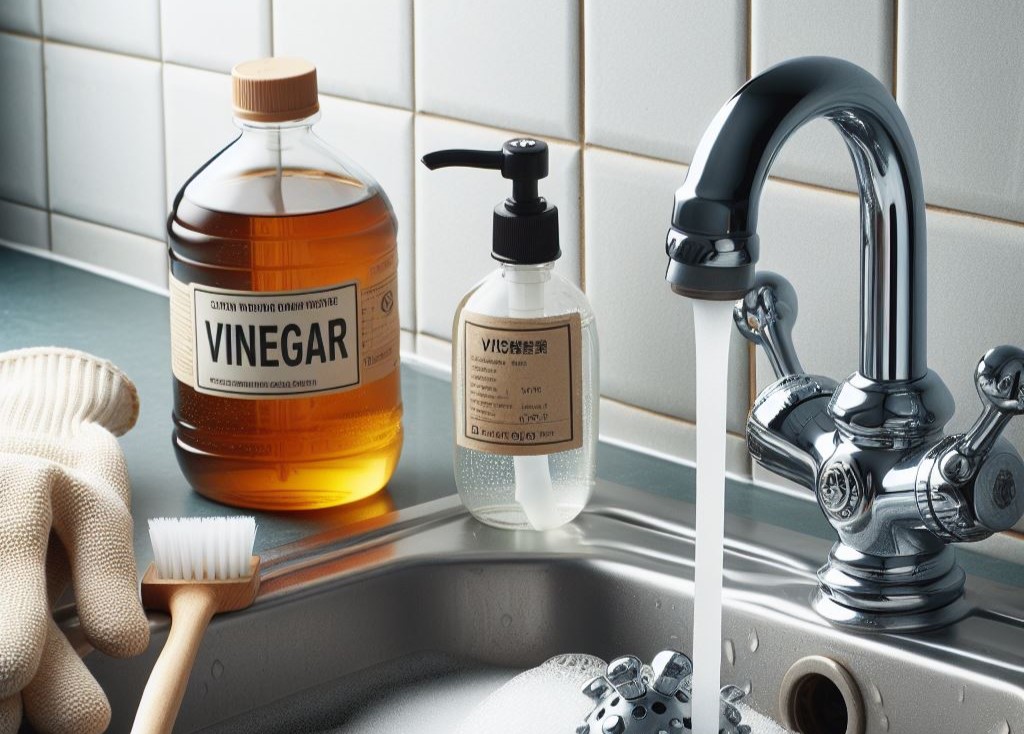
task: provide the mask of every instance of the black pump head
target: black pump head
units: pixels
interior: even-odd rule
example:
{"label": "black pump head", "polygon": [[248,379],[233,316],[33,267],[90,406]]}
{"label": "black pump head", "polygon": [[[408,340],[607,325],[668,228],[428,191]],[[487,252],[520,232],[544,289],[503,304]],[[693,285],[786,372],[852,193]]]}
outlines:
{"label": "black pump head", "polygon": [[532,138],[515,138],[505,142],[500,151],[487,151],[460,149],[436,151],[423,156],[422,161],[430,170],[453,166],[499,170],[504,178],[512,180],[513,186],[512,195],[494,208],[492,257],[503,262],[518,264],[538,264],[554,261],[560,257],[557,208],[548,204],[538,193],[538,181],[548,175],[548,146],[544,141]]}

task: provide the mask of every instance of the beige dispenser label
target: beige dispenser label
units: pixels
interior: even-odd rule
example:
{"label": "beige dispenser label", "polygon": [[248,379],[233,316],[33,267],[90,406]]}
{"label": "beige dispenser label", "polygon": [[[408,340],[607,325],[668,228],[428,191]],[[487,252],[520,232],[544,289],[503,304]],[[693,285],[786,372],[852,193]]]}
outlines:
{"label": "beige dispenser label", "polygon": [[395,295],[396,277],[393,267],[382,272],[380,280],[364,290],[357,281],[308,290],[280,292],[235,291],[170,279],[172,368],[175,377],[201,393],[247,399],[293,397],[342,392],[385,377],[399,367],[399,326]]}
{"label": "beige dispenser label", "polygon": [[467,312],[463,316],[463,348],[461,353],[463,382],[462,411],[456,431],[458,444],[463,447],[501,455],[540,455],[580,448],[582,444],[582,369],[581,322],[579,314],[533,319],[498,318]]}

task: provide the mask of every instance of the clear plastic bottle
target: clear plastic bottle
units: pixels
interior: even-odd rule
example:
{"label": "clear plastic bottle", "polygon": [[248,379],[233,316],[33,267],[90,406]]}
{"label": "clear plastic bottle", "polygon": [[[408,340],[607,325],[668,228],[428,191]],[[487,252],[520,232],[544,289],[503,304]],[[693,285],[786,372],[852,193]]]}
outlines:
{"label": "clear plastic bottle", "polygon": [[[578,448],[534,456],[504,455],[456,445],[454,462],[457,488],[464,504],[475,517],[492,526],[513,529],[545,529],[567,523],[578,515],[589,500],[595,482],[598,414],[598,341],[594,314],[585,295],[572,283],[553,271],[554,262],[537,265],[505,264],[489,275],[473,290],[456,315],[456,338],[453,347],[453,383],[457,386],[455,392],[456,426],[464,424],[466,392],[466,360],[457,357],[465,352],[466,323],[484,315],[504,320],[512,329],[533,328],[526,321],[559,321],[563,317],[578,315],[580,323],[580,344],[582,441]],[[543,290],[543,306],[524,319],[524,309],[516,309],[518,297],[512,292],[539,289]],[[546,522],[543,517],[552,511],[544,506],[545,470],[549,477],[551,497],[555,514],[552,522]],[[538,509],[527,513],[521,494],[535,489],[533,503]],[[540,466],[528,466],[529,462],[541,462]],[[523,422],[524,429],[532,424]]]}
{"label": "clear plastic bottle", "polygon": [[453,383],[456,439],[454,476],[461,499],[472,514],[483,522],[500,528],[546,530],[570,522],[587,504],[595,481],[598,410],[598,344],[594,314],[586,297],[576,286],[553,271],[554,262],[560,255],[557,210],[537,194],[537,181],[548,174],[548,149],[541,140],[521,138],[507,141],[499,152],[458,150],[440,151],[423,157],[427,167],[461,166],[497,169],[513,182],[513,195],[495,208],[492,256],[502,264],[467,295],[455,315],[453,349]]}
{"label": "clear plastic bottle", "polygon": [[178,193],[168,222],[171,282],[174,447],[183,472],[196,491],[227,504],[266,509],[308,509],[354,502],[382,489],[395,470],[402,444],[397,295],[396,223],[386,195],[371,177],[316,136],[310,128],[319,119],[315,68],[299,60],[267,59],[240,65],[233,71],[236,121],[242,134],[198,171]]}

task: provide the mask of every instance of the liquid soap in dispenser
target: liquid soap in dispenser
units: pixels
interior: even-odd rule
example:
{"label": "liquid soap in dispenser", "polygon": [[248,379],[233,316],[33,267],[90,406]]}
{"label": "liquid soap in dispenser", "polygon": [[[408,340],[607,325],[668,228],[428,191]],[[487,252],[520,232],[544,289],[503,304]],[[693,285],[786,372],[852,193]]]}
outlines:
{"label": "liquid soap in dispenser", "polygon": [[538,180],[548,175],[548,148],[545,142],[525,137],[507,141],[500,151],[446,150],[427,154],[422,160],[429,169],[453,166],[493,169],[512,182],[512,195],[494,208],[492,257],[501,264],[464,298],[455,316],[453,346],[453,381],[455,424],[455,479],[461,499],[470,512],[484,523],[500,528],[546,530],[569,522],[585,507],[595,483],[598,399],[598,347],[595,318],[585,294],[552,269],[560,255],[557,208],[538,195]]}

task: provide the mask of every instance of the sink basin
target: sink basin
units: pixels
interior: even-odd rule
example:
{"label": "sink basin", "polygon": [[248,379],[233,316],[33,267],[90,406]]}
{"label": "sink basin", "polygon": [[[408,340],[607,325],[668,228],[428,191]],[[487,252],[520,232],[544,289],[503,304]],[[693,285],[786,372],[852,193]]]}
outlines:
{"label": "sink basin", "polygon": [[[438,731],[451,730],[472,706],[514,674],[562,652],[585,652],[607,659],[629,652],[648,660],[666,646],[690,651],[693,589],[693,505],[602,481],[588,510],[570,526],[544,535],[505,532],[478,524],[452,496],[265,552],[261,594],[250,610],[215,618],[207,633],[189,683],[176,731],[329,731],[362,732],[366,721],[393,721],[405,711],[413,718],[375,730],[431,732],[424,712],[437,712]],[[834,718],[835,709],[848,707],[851,720],[861,712],[866,732],[1001,734],[1024,731],[1024,590],[972,575],[967,584],[975,613],[951,628],[914,636],[858,636],[831,628],[810,609],[816,569],[829,548],[829,541],[733,514],[728,517],[722,680],[750,690],[745,703],[779,721],[789,706],[803,722],[818,721],[823,733],[846,730]],[[93,651],[85,660],[109,694],[115,717],[110,731],[127,731],[147,676],[166,637],[167,617],[153,616],[153,642],[147,654],[131,660],[113,660]],[[852,687],[830,685],[828,675],[799,667],[811,656],[823,656],[848,672]],[[785,677],[795,663],[799,684],[779,700]]]}

